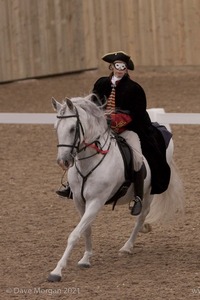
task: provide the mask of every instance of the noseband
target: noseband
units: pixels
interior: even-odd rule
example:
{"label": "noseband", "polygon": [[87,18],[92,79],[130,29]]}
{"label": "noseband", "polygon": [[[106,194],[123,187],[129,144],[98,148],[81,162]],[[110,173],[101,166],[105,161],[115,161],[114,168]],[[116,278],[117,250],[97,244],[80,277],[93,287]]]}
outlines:
{"label": "noseband", "polygon": [[[70,118],[74,117],[77,118],[76,124],[76,128],[75,132],[74,141],[72,145],[64,144],[58,144],[57,147],[70,147],[72,148],[70,153],[72,154],[74,149],[79,149],[80,139],[80,129],[81,127],[81,131],[84,137],[84,132],[82,124],[80,120],[77,108],[75,106],[75,110],[76,114],[68,116],[57,116],[58,119],[63,119]],[[77,142],[78,140],[78,144]]]}

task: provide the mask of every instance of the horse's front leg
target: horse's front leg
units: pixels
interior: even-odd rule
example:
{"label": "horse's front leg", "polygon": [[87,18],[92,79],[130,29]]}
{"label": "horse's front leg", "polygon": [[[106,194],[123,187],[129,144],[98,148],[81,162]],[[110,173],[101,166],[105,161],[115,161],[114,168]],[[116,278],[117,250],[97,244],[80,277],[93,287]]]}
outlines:
{"label": "horse's front leg", "polygon": [[68,260],[72,250],[76,243],[79,237],[76,232],[76,227],[71,233],[69,236],[67,244],[67,246],[64,253],[62,257],[57,264],[56,268],[49,274],[48,281],[53,282],[60,281],[62,276],[62,269],[66,267],[67,263]]}
{"label": "horse's front leg", "polygon": [[[48,278],[48,281],[54,282],[55,281],[60,281],[62,276],[62,272],[63,268],[65,268],[70,255],[74,247],[83,232],[84,233],[86,230],[86,233],[90,233],[90,229],[88,229],[90,225],[94,220],[97,214],[103,206],[104,203],[99,203],[101,202],[98,198],[96,201],[94,200],[90,202],[87,206],[84,214],[79,223],[69,236],[68,240],[67,247],[62,257],[59,261],[56,267],[50,274]],[[86,250],[84,257],[83,256],[84,261],[88,263],[89,259],[89,255],[90,251],[87,252]],[[87,245],[89,250],[91,249],[91,240],[92,239],[88,238],[88,243]],[[80,261],[79,264],[80,266]]]}
{"label": "horse's front leg", "polygon": [[88,227],[83,234],[84,234],[85,240],[85,250],[84,254],[82,258],[78,263],[78,266],[81,268],[89,268],[91,266],[90,259],[92,255],[92,241],[91,236],[92,232],[90,224]]}
{"label": "horse's front leg", "polygon": [[129,239],[119,251],[120,254],[125,253],[132,254],[133,252],[133,246],[137,236],[138,232],[142,229],[144,225],[145,219],[150,210],[150,205],[153,198],[153,195],[149,195],[146,199],[146,196],[143,201],[143,206],[141,214],[138,216],[134,227]]}

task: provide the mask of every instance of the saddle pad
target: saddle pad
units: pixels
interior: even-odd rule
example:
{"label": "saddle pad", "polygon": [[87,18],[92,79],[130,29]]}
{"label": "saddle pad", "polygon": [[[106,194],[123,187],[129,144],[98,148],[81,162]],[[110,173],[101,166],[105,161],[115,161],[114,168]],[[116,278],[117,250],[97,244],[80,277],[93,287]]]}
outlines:
{"label": "saddle pad", "polygon": [[160,124],[156,122],[152,122],[152,125],[158,129],[161,133],[163,137],[165,144],[166,150],[172,137],[172,133],[169,131],[167,129],[164,125],[160,125]]}

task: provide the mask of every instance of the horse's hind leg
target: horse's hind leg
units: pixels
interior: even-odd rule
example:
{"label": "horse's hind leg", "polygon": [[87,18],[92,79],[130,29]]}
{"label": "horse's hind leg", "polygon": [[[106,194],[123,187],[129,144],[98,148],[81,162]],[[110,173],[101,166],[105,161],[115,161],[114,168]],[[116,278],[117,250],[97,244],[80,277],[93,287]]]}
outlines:
{"label": "horse's hind leg", "polygon": [[133,252],[133,246],[137,236],[138,232],[143,228],[145,220],[146,217],[149,212],[150,208],[150,204],[153,198],[154,197],[150,195],[146,201],[144,198],[143,202],[144,200],[143,208],[141,213],[137,218],[135,225],[129,239],[128,240],[124,245],[119,251],[121,253],[127,253],[132,254]]}
{"label": "horse's hind leg", "polygon": [[[90,258],[92,255],[92,243],[91,236],[92,232],[90,224],[83,233],[85,240],[85,250],[84,254],[82,258],[78,263],[78,266],[81,268],[88,268],[91,266],[90,262]],[[80,215],[81,218],[85,212],[85,202],[84,204],[75,201],[75,204],[78,211]]]}
{"label": "horse's hind leg", "polygon": [[83,256],[82,259],[78,262],[78,266],[81,268],[89,268],[91,266],[90,261],[90,259],[92,255],[92,244],[91,235],[92,229],[91,231],[91,226],[89,225],[88,227],[83,234],[84,234],[85,240],[85,251]]}

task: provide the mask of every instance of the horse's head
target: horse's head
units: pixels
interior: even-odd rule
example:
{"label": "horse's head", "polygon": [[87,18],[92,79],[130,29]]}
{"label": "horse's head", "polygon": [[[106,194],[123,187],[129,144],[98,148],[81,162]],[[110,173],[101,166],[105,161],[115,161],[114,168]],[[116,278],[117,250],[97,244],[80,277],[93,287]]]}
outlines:
{"label": "horse's head", "polygon": [[101,107],[96,105],[93,101],[93,93],[85,97],[78,97],[70,99],[66,98],[62,104],[57,101],[53,98],[52,103],[54,108],[57,112],[57,121],[55,127],[57,131],[58,143],[58,152],[57,161],[60,166],[66,170],[73,164],[75,155],[78,153],[84,154],[83,151],[86,147],[84,146],[98,142],[99,144],[101,139],[105,141],[105,137],[103,137],[107,131],[108,127],[104,112]]}
{"label": "horse's head", "polygon": [[84,134],[82,125],[80,120],[78,111],[76,107],[70,99],[66,98],[61,105],[57,100],[52,98],[53,109],[57,111],[57,121],[55,125],[55,128],[57,132],[58,143],[57,148],[58,146],[57,162],[65,171],[73,164],[74,158],[79,147],[80,141]]}

